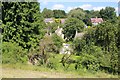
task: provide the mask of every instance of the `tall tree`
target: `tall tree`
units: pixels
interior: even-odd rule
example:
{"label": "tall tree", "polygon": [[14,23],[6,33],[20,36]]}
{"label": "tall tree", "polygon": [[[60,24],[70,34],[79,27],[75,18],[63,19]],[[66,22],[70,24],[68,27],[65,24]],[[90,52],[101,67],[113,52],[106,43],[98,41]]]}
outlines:
{"label": "tall tree", "polygon": [[53,17],[53,11],[49,9],[45,8],[44,8],[42,12],[43,17],[45,18],[49,18]]}
{"label": "tall tree", "polygon": [[21,2],[23,3],[19,2],[3,2],[2,5],[3,5],[2,8],[3,11],[2,12],[3,16],[2,14],[2,19],[4,26],[2,26],[3,30],[3,41],[8,42],[10,41],[13,42],[19,43],[19,45],[25,48],[29,49],[30,47],[34,47],[38,45],[40,39],[43,35],[43,30],[42,30],[44,26],[43,20],[41,15],[40,12],[39,3],[37,2]]}
{"label": "tall tree", "polygon": [[73,9],[68,13],[68,17],[76,18],[80,20],[83,20],[85,17],[85,11],[84,13],[83,9],[79,8],[75,8],[77,9]]}
{"label": "tall tree", "polygon": [[116,13],[114,8],[112,7],[106,7],[105,9],[101,9],[100,12],[100,16],[105,20],[116,20]]}
{"label": "tall tree", "polygon": [[54,17],[57,18],[65,18],[66,16],[66,14],[64,10],[53,10],[54,14]]}
{"label": "tall tree", "polygon": [[64,33],[66,38],[68,39],[66,40],[71,40],[69,41],[73,40],[73,39],[75,36],[76,31],[81,32],[83,31],[85,25],[84,22],[76,18],[68,18],[65,23],[65,25],[63,29],[64,29],[63,33]]}

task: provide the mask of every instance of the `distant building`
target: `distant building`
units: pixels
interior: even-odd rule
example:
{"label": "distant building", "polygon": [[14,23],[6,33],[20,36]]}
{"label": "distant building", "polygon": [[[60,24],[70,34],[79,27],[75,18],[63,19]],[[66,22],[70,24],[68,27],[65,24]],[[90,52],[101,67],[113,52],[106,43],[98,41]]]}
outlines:
{"label": "distant building", "polygon": [[60,19],[61,23],[64,24],[66,19]]}
{"label": "distant building", "polygon": [[62,33],[63,29],[64,28],[59,28],[59,25],[58,28],[55,32],[56,34],[64,40],[64,34]]}
{"label": "distant building", "polygon": [[93,25],[98,25],[98,24],[103,22],[103,19],[101,18],[96,18],[98,17],[94,18],[91,18],[91,21]]}
{"label": "distant building", "polygon": [[74,38],[74,39],[78,38],[81,39],[84,35],[86,33],[80,32],[82,33],[78,33],[77,30]]}
{"label": "distant building", "polygon": [[45,18],[44,21],[46,23],[53,23],[54,21],[54,19],[52,18]]}
{"label": "distant building", "polygon": [[[56,19],[52,18],[45,18],[44,21],[47,25],[47,23],[51,23],[55,22]],[[64,24],[66,19],[57,19],[61,21],[59,22],[62,24]]]}

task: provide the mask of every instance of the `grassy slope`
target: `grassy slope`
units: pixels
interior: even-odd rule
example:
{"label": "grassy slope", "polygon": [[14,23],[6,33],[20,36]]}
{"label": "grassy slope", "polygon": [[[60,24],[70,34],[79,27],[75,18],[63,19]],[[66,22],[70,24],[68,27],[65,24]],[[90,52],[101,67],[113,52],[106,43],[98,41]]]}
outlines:
{"label": "grassy slope", "polygon": [[[33,78],[37,77],[36,78],[40,77],[38,78],[45,78],[43,77],[49,78],[53,78],[51,77],[56,78],[82,78],[80,77],[84,78],[82,77],[87,78],[116,78],[119,76],[115,75],[109,74],[99,71],[100,72],[95,72],[87,71],[86,69],[76,70],[74,68],[74,64],[70,65],[70,66],[66,71],[63,67],[61,63],[59,63],[61,58],[62,58],[62,55],[57,54],[56,56],[55,54],[55,58],[49,60],[52,60],[57,68],[58,69],[54,69],[46,68],[43,66],[38,66],[26,64],[3,64],[2,67],[3,72],[2,75],[3,73],[2,77],[10,77],[12,78],[17,77],[21,77],[25,78],[29,77]],[[75,60],[75,58],[73,55],[72,58],[73,56]]]}

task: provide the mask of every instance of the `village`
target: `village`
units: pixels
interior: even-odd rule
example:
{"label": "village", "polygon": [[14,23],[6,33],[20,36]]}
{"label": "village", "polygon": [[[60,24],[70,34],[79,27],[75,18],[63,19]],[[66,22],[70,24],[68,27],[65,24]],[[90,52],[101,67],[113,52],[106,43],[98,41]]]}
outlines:
{"label": "village", "polygon": [[[71,52],[70,51],[72,51],[72,48],[70,47],[70,44],[67,43],[63,43],[62,46],[64,46],[60,49],[60,52],[59,52],[60,54],[66,54],[66,53],[70,54]],[[46,24],[53,23],[57,20],[59,21],[59,23],[64,24],[66,19],[53,19],[53,18],[45,18],[44,21]],[[90,20],[93,25],[93,26],[99,25],[97,25],[103,22],[103,19],[102,18],[97,18],[96,16],[95,18],[91,18]],[[55,31],[56,34],[58,35],[59,37],[61,37],[65,42],[66,38],[64,37],[64,34],[63,34],[63,28],[61,28],[58,26],[58,28]],[[75,37],[74,37],[75,40],[76,38],[81,38],[82,36],[84,36],[84,33],[82,32],[80,33],[77,32],[77,29],[75,34]],[[46,35],[50,35],[51,37],[52,33],[48,33],[49,32],[49,28],[48,28],[48,30]],[[88,28],[88,26],[87,25],[84,25],[84,28]],[[68,52],[66,52],[67,50]],[[48,27],[49,27],[49,26]]]}
{"label": "village", "polygon": [[44,3],[36,0],[36,2],[2,2],[1,4],[2,15],[0,31],[2,31],[0,38],[2,44],[1,48],[2,54],[2,66],[3,73],[2,77],[5,78],[21,78],[19,77],[28,78],[26,77],[33,78],[89,78],[118,78],[119,72],[120,72],[119,67],[118,53],[120,52],[120,29],[119,24],[120,18],[120,14],[117,10],[116,5],[120,4],[120,1],[118,4],[114,3],[114,7],[112,2],[106,2],[104,3],[100,2],[100,5],[105,7],[96,6],[97,2],[91,4],[91,3],[87,2],[88,4],[81,2],[75,2],[71,3],[71,2],[66,3],[60,2],[50,2]]}

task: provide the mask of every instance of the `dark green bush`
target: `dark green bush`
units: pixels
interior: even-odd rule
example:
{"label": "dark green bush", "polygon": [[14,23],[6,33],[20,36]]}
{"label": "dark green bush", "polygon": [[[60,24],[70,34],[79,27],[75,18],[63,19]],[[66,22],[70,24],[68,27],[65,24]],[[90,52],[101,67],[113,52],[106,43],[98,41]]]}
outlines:
{"label": "dark green bush", "polygon": [[83,48],[79,59],[78,60],[79,64],[77,65],[81,65],[89,70],[94,70],[95,71],[99,70],[100,64],[103,62],[101,60],[103,56],[102,57],[103,53],[100,47],[94,46],[95,45],[91,45],[91,46],[88,47],[90,48],[86,48],[86,46],[84,47]]}
{"label": "dark green bush", "polygon": [[26,63],[27,61],[27,54],[26,56],[27,50],[23,49],[20,45],[19,47],[18,44],[10,42],[3,42],[2,45],[2,63],[4,64],[11,63],[15,64],[16,63]]}

